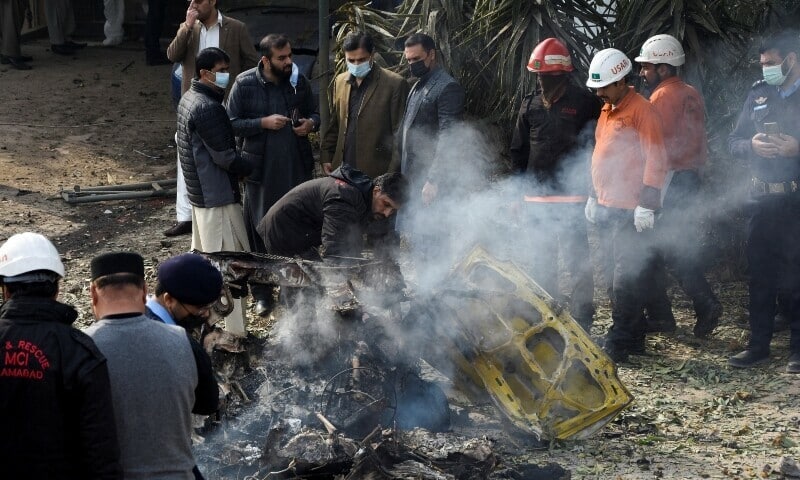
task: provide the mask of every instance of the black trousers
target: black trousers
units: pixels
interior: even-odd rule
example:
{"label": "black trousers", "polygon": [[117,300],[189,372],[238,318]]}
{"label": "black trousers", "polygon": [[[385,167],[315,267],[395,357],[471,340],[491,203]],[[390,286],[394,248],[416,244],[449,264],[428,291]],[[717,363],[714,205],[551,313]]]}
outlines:
{"label": "black trousers", "polygon": [[164,25],[167,0],[148,0],[148,11],[145,26],[145,32],[144,39],[146,55],[149,59],[158,57],[162,50],[159,41]]}
{"label": "black trousers", "polygon": [[671,315],[670,301],[666,294],[667,281],[666,271],[673,275],[687,296],[691,299],[696,315],[700,317],[709,314],[719,302],[705,277],[705,263],[702,258],[702,236],[699,228],[702,220],[700,198],[701,179],[697,172],[688,170],[675,172],[664,200],[663,207],[655,225],[657,254],[649,268],[648,275],[653,286],[646,302],[646,308],[651,317]]}
{"label": "black trousers", "polygon": [[646,276],[647,270],[655,255],[653,231],[637,232],[634,225],[632,210],[599,207],[596,220],[601,243],[609,250],[603,253],[613,262],[611,277],[612,325],[606,337],[606,346],[623,351],[641,343],[645,333],[642,314],[650,284]]}
{"label": "black trousers", "polygon": [[[594,309],[593,299],[594,285],[586,222],[584,215],[584,204],[568,203],[549,203],[527,202],[523,207],[525,212],[526,224],[521,238],[525,243],[525,263],[532,278],[554,298],[567,304],[572,315],[579,324],[588,330],[593,321]],[[563,294],[560,286],[559,257],[564,268]]]}
{"label": "black trousers", "polygon": [[800,240],[800,193],[763,195],[755,199],[748,227],[748,238],[746,250],[749,276],[749,319],[751,334],[748,348],[760,352],[769,352],[769,345],[772,338],[777,299],[779,295],[788,314],[791,332],[790,349],[792,353],[800,352]]}

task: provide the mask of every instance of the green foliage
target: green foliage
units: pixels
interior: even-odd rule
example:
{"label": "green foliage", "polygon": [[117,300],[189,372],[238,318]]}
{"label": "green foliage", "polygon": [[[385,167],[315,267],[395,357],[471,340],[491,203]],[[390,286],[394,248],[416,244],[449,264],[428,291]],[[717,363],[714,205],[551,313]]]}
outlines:
{"label": "green foliage", "polygon": [[[402,39],[415,32],[425,31],[437,41],[440,61],[463,85],[467,94],[467,110],[472,116],[495,123],[509,131],[522,97],[535,89],[535,77],[526,70],[527,59],[536,44],[546,37],[555,36],[569,44],[579,81],[585,78],[592,55],[598,50],[612,46],[621,49],[633,59],[646,38],[658,33],[670,33],[682,41],[687,52],[687,76],[707,95],[712,140],[731,128],[736,104],[757,73],[749,67],[753,58],[748,49],[755,33],[769,24],[789,24],[797,19],[799,7],[789,0],[524,0],[406,0],[395,14],[371,9],[366,2],[347,3],[336,12],[340,20],[335,27],[335,37],[339,44],[348,32],[357,29],[371,33],[378,42],[377,47],[387,65],[402,73],[405,65],[402,55]],[[344,71],[341,49],[337,49],[337,71]]]}

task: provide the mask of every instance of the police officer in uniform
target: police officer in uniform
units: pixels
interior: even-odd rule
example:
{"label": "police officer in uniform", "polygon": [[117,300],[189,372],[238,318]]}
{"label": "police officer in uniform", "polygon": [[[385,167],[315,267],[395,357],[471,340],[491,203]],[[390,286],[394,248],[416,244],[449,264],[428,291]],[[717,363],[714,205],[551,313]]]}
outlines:
{"label": "police officer in uniform", "polygon": [[747,368],[768,361],[773,330],[776,302],[779,293],[787,300],[791,325],[790,355],[787,367],[787,373],[800,373],[800,244],[797,240],[800,236],[800,150],[797,143],[800,138],[800,72],[800,44],[796,33],[783,32],[766,39],[759,50],[764,79],[754,84],[745,102],[736,126],[729,139],[729,147],[732,154],[749,160],[752,177],[753,204],[746,250],[749,268],[749,317],[751,336],[746,350],[729,358],[728,364],[737,368]]}

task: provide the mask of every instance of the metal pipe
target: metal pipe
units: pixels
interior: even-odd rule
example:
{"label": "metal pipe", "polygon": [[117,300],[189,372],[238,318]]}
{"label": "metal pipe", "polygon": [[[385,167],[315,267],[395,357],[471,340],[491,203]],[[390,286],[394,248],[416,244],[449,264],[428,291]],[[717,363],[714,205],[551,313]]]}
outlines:
{"label": "metal pipe", "polygon": [[161,187],[172,187],[177,185],[177,179],[166,179],[157,181],[119,185],[95,186],[86,187],[76,186],[74,188],[74,192],[87,192],[96,191],[119,190],[133,190],[152,189],[153,184],[157,184]]}
{"label": "metal pipe", "polygon": [[74,204],[86,203],[117,200],[126,200],[139,198],[160,197],[175,195],[178,190],[174,188],[157,191],[143,191],[124,193],[118,193],[108,194],[98,193],[94,195],[79,196],[77,197],[71,196],[69,192],[62,192],[62,197],[67,203]]}

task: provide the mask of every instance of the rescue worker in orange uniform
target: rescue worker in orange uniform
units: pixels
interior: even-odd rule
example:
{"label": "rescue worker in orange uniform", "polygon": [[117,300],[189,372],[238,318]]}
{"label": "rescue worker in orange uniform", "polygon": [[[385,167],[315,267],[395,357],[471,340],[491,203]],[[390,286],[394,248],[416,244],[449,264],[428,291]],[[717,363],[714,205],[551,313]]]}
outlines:
{"label": "rescue worker in orange uniform", "polygon": [[525,97],[519,113],[510,148],[513,165],[517,173],[526,174],[524,202],[526,251],[535,251],[528,261],[532,276],[545,290],[556,298],[560,298],[558,276],[558,259],[560,253],[568,274],[569,286],[564,296],[572,315],[587,332],[593,321],[593,282],[586,223],[583,217],[583,206],[587,199],[589,163],[593,133],[602,103],[595,95],[572,80],[573,68],[568,48],[556,38],[547,38],[536,46],[527,65],[529,71],[537,74],[538,91]]}
{"label": "rescue worker in orange uniform", "polygon": [[705,130],[705,111],[703,99],[697,90],[683,81],[678,75],[677,68],[685,63],[685,54],[680,42],[670,35],[656,35],[647,40],[635,60],[641,67],[640,72],[651,92],[650,101],[660,114],[667,155],[667,177],[657,237],[659,255],[654,278],[656,295],[666,301],[666,315],[671,321],[671,325],[661,325],[668,330],[674,330],[675,324],[664,282],[663,265],[673,274],[692,301],[697,320],[693,330],[696,337],[704,338],[713,332],[722,314],[722,306],[705,278],[701,258],[698,225],[701,220],[697,215],[701,182],[701,170],[707,161],[707,140]]}
{"label": "rescue worker in orange uniform", "polygon": [[629,353],[640,353],[644,348],[644,327],[641,315],[647,287],[643,273],[645,265],[652,260],[652,232],[655,222],[655,211],[660,208],[662,187],[665,179],[667,162],[660,118],[654,106],[627,85],[626,78],[632,68],[631,60],[618,49],[606,49],[597,53],[591,61],[587,83],[605,103],[602,109],[595,134],[596,144],[591,159],[592,194],[585,205],[585,214],[588,221],[597,224],[601,235],[608,236],[614,263],[612,295],[612,325],[606,337],[604,349],[614,362],[626,361]]}

